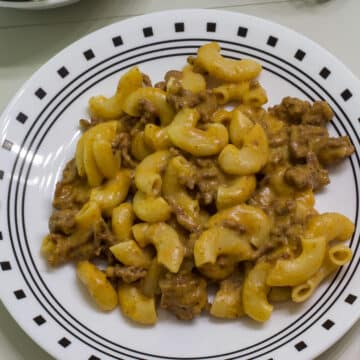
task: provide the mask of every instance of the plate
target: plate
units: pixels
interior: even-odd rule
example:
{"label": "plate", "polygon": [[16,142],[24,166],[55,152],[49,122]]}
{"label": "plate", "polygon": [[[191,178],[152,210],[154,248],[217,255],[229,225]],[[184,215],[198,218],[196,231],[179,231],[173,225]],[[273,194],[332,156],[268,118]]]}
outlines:
{"label": "plate", "polygon": [[[228,359],[307,359],[315,357],[339,339],[360,316],[360,274],[358,267],[360,261],[358,214],[360,167],[359,111],[360,83],[347,68],[325,50],[306,38],[286,28],[258,18],[230,12],[210,10],[175,10],[145,15],[110,25],[79,40],[58,54],[39,70],[19,91],[1,116],[0,179],[1,198],[0,219],[0,263],[1,299],[14,318],[37,343],[57,359]],[[73,156],[76,142],[79,137],[78,120],[87,116],[87,101],[91,96],[99,94],[112,95],[118,79],[129,67],[137,65],[155,81],[159,81],[167,70],[181,68],[187,56],[195,54],[198,46],[213,40],[220,42],[224,55],[234,58],[251,57],[260,62],[264,69],[260,80],[268,92],[271,105],[279,102],[286,94],[310,100],[323,99],[329,102],[335,113],[330,129],[331,134],[348,135],[356,148],[356,154],[331,171],[332,182],[325,191],[318,195],[316,207],[320,212],[337,211],[346,215],[356,223],[356,232],[350,244],[354,254],[352,261],[321,286],[310,300],[303,304],[283,304],[277,307],[269,321],[262,325],[246,319],[234,321],[220,321],[204,316],[190,322],[179,322],[170,314],[160,312],[158,325],[149,328],[134,325],[123,318],[119,310],[106,315],[97,311],[87,299],[78,283],[72,266],[65,266],[55,271],[49,270],[39,252],[42,238],[47,231],[47,222],[51,209],[51,201],[56,181],[60,178],[63,165]]]}
{"label": "plate", "polygon": [[78,0],[39,0],[35,1],[19,1],[15,2],[9,1],[0,1],[0,7],[10,8],[21,9],[29,9],[36,10],[53,8],[65,6],[80,1]]}

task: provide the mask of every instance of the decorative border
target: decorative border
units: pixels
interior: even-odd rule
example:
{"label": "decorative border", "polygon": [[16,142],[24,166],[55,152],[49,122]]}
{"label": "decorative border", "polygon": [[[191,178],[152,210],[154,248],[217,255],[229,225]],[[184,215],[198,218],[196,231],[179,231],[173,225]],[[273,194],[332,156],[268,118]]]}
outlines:
{"label": "decorative border", "polygon": [[[296,350],[300,351],[304,350],[307,346],[303,341],[301,342],[296,344],[295,346]],[[217,355],[218,356],[222,356],[229,355],[232,353],[227,353],[229,354],[225,354]],[[26,185],[26,181],[29,174],[29,170],[25,179],[25,183]],[[144,355],[150,356],[154,356],[156,355],[150,354],[145,354]],[[313,98],[308,94],[306,94],[307,96],[313,100]],[[40,144],[37,146],[39,147],[41,143],[41,142],[44,138],[44,135],[43,137],[40,141]],[[235,51],[232,49],[228,49],[224,48],[224,50],[226,50]],[[246,348],[248,349],[252,347],[257,345],[258,344],[254,344],[253,346]],[[214,356],[210,356],[208,357],[201,357],[204,358],[210,358]],[[265,66],[264,69],[270,71]],[[35,156],[37,151],[35,151],[33,157]],[[250,355],[251,353],[252,352],[246,354],[246,355]],[[142,56],[144,54],[139,54],[139,56]],[[339,134],[339,131],[336,127],[336,129]],[[172,53],[171,57],[174,56]],[[52,123],[50,127],[49,128],[54,124]],[[237,352],[241,351],[242,350],[238,350]],[[125,348],[127,349],[125,350],[131,350],[129,349]],[[85,92],[88,88],[85,90],[84,90]],[[81,95],[81,94],[82,93],[78,94]],[[60,116],[60,115],[61,114],[57,115]],[[45,124],[45,122],[42,123]],[[241,355],[244,356],[246,356],[245,355]],[[289,81],[288,78],[287,80]],[[189,54],[191,54],[190,52]],[[182,53],[181,55],[183,55]],[[242,53],[241,55],[243,55]],[[149,58],[148,60],[150,60]],[[131,64],[130,66],[132,66]],[[294,83],[293,85],[295,85]],[[80,322],[79,324],[81,324]],[[269,344],[268,346],[270,346]],[[245,349],[241,349],[243,350]],[[257,351],[259,351],[258,349]],[[233,352],[235,353],[235,351]],[[35,135],[36,137],[36,134]],[[26,159],[26,156],[25,157]],[[30,168],[29,169],[30,171]],[[24,194],[23,195],[24,197]]]}
{"label": "decorative border", "polygon": [[[153,43],[130,49],[124,52],[108,58],[88,69],[71,82],[61,89],[55,97],[45,106],[28,131],[25,137],[14,164],[9,188],[8,205],[8,217],[10,216],[10,198],[13,178],[15,174],[15,170],[19,157],[19,155],[27,139],[38,120],[39,120],[44,112],[59,95],[74,82],[94,68],[114,58],[115,56],[118,57],[135,50],[160,44],[170,43],[184,41],[198,41],[202,42],[211,41],[218,41],[229,45],[233,45],[251,49],[267,55],[288,65],[304,75],[313,82],[325,93],[331,98],[348,122],[358,140],[359,141],[352,124],[341,107],[329,93],[324,88],[308,75],[292,64],[278,57],[263,50],[243,44],[222,40],[195,38],[197,39],[179,39]],[[186,357],[176,358],[143,353],[138,351],[126,348],[118,344],[113,344],[122,348],[139,354],[158,358],[169,359],[196,359],[191,357]],[[268,340],[268,339],[263,340],[263,341],[243,349],[224,354],[201,357],[197,357],[197,359],[207,359],[234,354],[251,348]],[[22,196],[22,222],[25,238],[26,234],[24,219],[24,205],[26,189],[26,180]],[[92,49],[88,49],[82,53],[88,62],[96,57]],[[275,47],[280,39],[270,35],[267,40],[266,44],[271,47]],[[65,78],[70,73],[66,67],[63,66],[56,71],[61,78]],[[47,95],[46,91],[39,87],[34,94],[40,100],[44,99]],[[348,101],[352,96],[351,90],[345,89],[340,95],[344,101]],[[123,40],[121,36],[112,37],[113,46],[116,47],[123,45]],[[24,125],[28,118],[27,115],[20,111],[16,117],[17,120]],[[46,320],[41,314],[33,318],[34,322],[40,326],[47,322]],[[7,151],[11,151],[13,144],[10,140],[5,139],[1,147]],[[298,49],[294,55],[297,60],[301,61],[305,58],[306,54],[303,50]],[[331,75],[331,71],[325,67],[318,74],[325,80]],[[19,300],[26,298],[25,292],[21,289],[14,291],[15,298]],[[329,330],[335,325],[334,321],[328,319],[321,325],[324,329]],[[144,37],[150,37],[154,35],[152,27],[147,27],[142,29]],[[208,22],[206,25],[206,32],[216,32],[216,23]],[[322,97],[317,91],[294,74],[287,72],[296,78],[320,97],[321,99]],[[344,301],[351,305],[357,300],[357,295],[349,294]],[[297,351],[302,351],[308,346],[303,340],[294,345]],[[4,261],[0,263],[2,271],[7,271],[11,270],[11,265],[9,261]],[[64,337],[57,342],[64,348],[71,345],[71,341]],[[175,32],[184,32],[185,28],[184,23],[175,23],[174,28]],[[238,29],[237,35],[241,37],[246,37],[248,32],[248,28],[240,27]],[[26,282],[28,283],[16,254],[12,235],[11,240],[16,260]],[[311,99],[314,99],[297,85],[279,74],[276,74],[285,80],[290,82],[305,94]],[[245,52],[227,48],[222,48],[225,50],[235,52],[240,55],[249,55]],[[169,54],[168,57],[189,55],[194,53]],[[31,163],[44,138],[44,134],[32,157]],[[338,115],[335,116],[345,132],[347,132],[347,128],[342,124]],[[341,272],[339,271],[335,278],[324,293],[325,295]],[[181,47],[173,47],[172,49],[192,48],[196,48],[196,46],[185,46]],[[26,244],[34,267],[36,268],[28,245],[28,241],[26,240]],[[36,138],[36,133],[35,136],[26,150],[28,152]],[[26,174],[26,179],[28,178],[32,166],[30,165]],[[16,183],[16,199],[19,189],[19,182]],[[0,169],[0,181],[4,176],[4,172]],[[340,280],[337,287],[330,296],[330,298],[342,283]],[[292,324],[273,336],[273,337],[291,327]],[[24,161],[21,167],[19,176],[21,176],[24,166]],[[28,284],[31,291],[38,300],[41,303],[29,284]],[[338,300],[336,298],[324,313]],[[95,74],[98,75],[109,68],[108,67]],[[246,356],[251,354],[252,352],[240,355],[240,357]],[[95,356],[88,358],[93,360],[100,359]],[[40,129],[37,132],[45,125],[46,120],[42,122]],[[11,229],[10,219],[8,218],[8,223],[9,229]],[[263,68],[275,74],[275,72],[265,67]],[[351,159],[351,165],[354,173],[354,165]],[[358,202],[358,194],[357,183],[356,182],[357,200]],[[17,211],[17,202],[15,202],[15,214]],[[120,62],[111,65],[110,67],[117,66]],[[103,80],[103,78],[91,85],[92,87],[98,82]],[[55,119],[47,130],[48,131],[56,120]],[[16,231],[19,240],[19,232],[18,227]],[[358,217],[358,207],[357,205],[356,220]],[[270,63],[267,59],[262,58],[263,61]],[[136,57],[142,56],[146,53],[136,55]],[[343,280],[345,278],[347,271],[346,271],[342,278]],[[306,313],[293,323],[293,324],[302,318]],[[339,133],[338,127],[334,125],[337,132]],[[358,265],[358,262],[352,274],[353,275]],[[109,78],[113,73],[105,75]],[[72,94],[70,92],[63,100]],[[265,348],[254,350],[258,352]],[[358,154],[356,154],[357,161],[359,162]],[[121,71],[123,69],[117,69],[115,72]],[[355,252],[357,251],[359,243],[358,245],[357,243]],[[123,355],[130,356],[132,355],[120,353]],[[83,92],[89,90],[88,86]],[[314,323],[304,330],[305,331],[314,324]],[[262,353],[257,356],[261,356],[266,353]],[[153,59],[147,59],[144,61],[149,61]],[[122,59],[123,62],[129,59]],[[0,240],[2,240],[2,233],[1,233]],[[251,57],[256,57],[252,53]],[[27,155],[22,158],[27,159]],[[162,51],[165,49],[161,49],[157,51]],[[233,357],[232,360],[239,357]],[[126,66],[129,67],[133,65],[133,64]],[[307,312],[311,311],[310,307]],[[286,71],[283,67],[282,71]],[[52,317],[54,315],[49,313]],[[137,357],[132,358],[141,359]],[[26,262],[25,258],[22,259]],[[112,357],[112,355],[106,354]],[[271,346],[272,344],[266,345]],[[270,350],[272,351],[277,348]],[[77,89],[76,87],[73,91]],[[50,114],[48,118],[52,115]],[[53,306],[49,303],[51,307]],[[148,52],[152,53],[153,51]]]}

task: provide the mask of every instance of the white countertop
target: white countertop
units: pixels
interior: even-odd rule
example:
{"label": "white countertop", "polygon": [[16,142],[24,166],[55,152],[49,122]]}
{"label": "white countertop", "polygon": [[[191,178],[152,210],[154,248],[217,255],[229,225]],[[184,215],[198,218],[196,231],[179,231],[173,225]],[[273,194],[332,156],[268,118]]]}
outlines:
{"label": "white countertop", "polygon": [[[130,0],[81,0],[80,3],[64,8],[42,11],[35,11],[0,9],[0,113],[16,91],[31,74],[56,53],[83,35],[109,24],[132,16],[154,11],[178,8],[214,8],[246,13],[272,20],[302,33],[326,48],[342,61],[360,78],[360,46],[359,42],[360,28],[360,0],[196,0]],[[11,317],[0,302],[0,359],[9,360],[48,360],[52,358],[34,343],[20,328]],[[360,322],[358,322],[343,338],[317,359],[319,360],[353,360],[360,359]]]}

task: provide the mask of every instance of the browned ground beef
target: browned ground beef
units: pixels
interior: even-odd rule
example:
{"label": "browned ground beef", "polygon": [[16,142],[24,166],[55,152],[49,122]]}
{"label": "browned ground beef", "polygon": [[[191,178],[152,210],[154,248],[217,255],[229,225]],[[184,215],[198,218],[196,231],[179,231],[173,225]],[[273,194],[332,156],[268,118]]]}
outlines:
{"label": "browned ground beef", "polygon": [[142,77],[144,86],[146,87],[150,87],[152,86],[152,82],[150,78],[147,74],[143,73],[142,72]]}
{"label": "browned ground beef", "polygon": [[346,136],[335,138],[329,138],[325,145],[318,151],[317,155],[320,163],[326,166],[330,165],[335,164],[349,156],[354,152],[354,148],[350,141],[350,139]]}
{"label": "browned ground beef", "polygon": [[294,98],[287,97],[282,100],[281,105],[277,105],[269,109],[269,113],[284,122],[284,126],[274,134],[268,129],[266,129],[269,139],[270,154],[268,163],[264,170],[268,175],[279,166],[288,166],[285,176],[285,180],[288,184],[301,191],[308,189],[317,190],[328,184],[329,180],[328,172],[325,167],[336,163],[351,155],[355,151],[347,136],[334,138],[330,137],[326,126],[333,116],[333,112],[327,103],[322,101],[318,101],[311,104],[309,102]]}
{"label": "browned ground beef", "polygon": [[100,221],[93,225],[86,231],[81,231],[81,233],[77,233],[74,219],[70,220],[70,211],[74,214],[78,211],[69,210],[61,210],[54,212],[50,219],[50,224],[56,232],[50,232],[50,240],[54,247],[52,253],[47,256],[48,262],[52,265],[59,265],[70,261],[79,260],[85,260],[100,256],[101,255],[106,257],[108,248],[117,242],[115,235],[113,234],[105,220],[101,218]]}
{"label": "browned ground beef", "polygon": [[89,200],[89,194],[90,190],[88,186],[77,174],[75,160],[69,161],[65,167],[63,173],[63,179],[57,183],[54,196],[53,203],[54,208],[61,210],[68,209],[80,209],[83,204]]}
{"label": "browned ground beef", "polygon": [[198,112],[199,112],[201,121],[206,123],[211,121],[212,116],[215,111],[216,111],[217,107],[218,106],[216,97],[212,92],[212,91],[207,90],[206,92],[202,92],[199,94],[200,98],[202,101],[195,107]]}
{"label": "browned ground beef", "polygon": [[94,256],[98,252],[99,248],[99,244],[92,242],[93,237],[91,232],[84,234],[82,238],[75,241],[70,237],[65,236],[58,233],[49,233],[50,240],[54,247],[51,253],[47,254],[47,260],[50,265],[55,266],[63,264],[70,261],[86,260]]}
{"label": "browned ground beef", "polygon": [[161,84],[166,88],[170,78],[172,82],[171,87],[171,93],[167,95],[167,100],[170,105],[172,105],[175,110],[178,111],[184,108],[195,108],[199,112],[201,121],[206,122],[210,122],[212,115],[216,110],[218,105],[216,97],[211,90],[202,91],[198,93],[194,93],[191,91],[183,88],[179,80],[181,77],[182,73],[178,71],[171,71],[166,74],[165,79],[165,85]]}
{"label": "browned ground beef", "polygon": [[172,93],[167,95],[167,102],[177,111],[179,111],[184,108],[193,108],[200,104],[203,101],[199,95],[192,92],[183,88],[178,81],[176,86],[176,80],[175,83],[172,88]]}
{"label": "browned ground beef", "polygon": [[147,270],[143,268],[132,266],[125,266],[117,264],[116,265],[108,267],[107,266],[106,272],[106,276],[110,278],[118,278],[122,280],[126,283],[131,283],[143,278],[146,276]]}
{"label": "browned ground beef", "polygon": [[107,223],[102,217],[98,224],[94,227],[94,242],[100,244],[104,246],[104,245],[108,247],[113,245],[117,243],[117,239],[113,233],[110,229],[110,227]]}
{"label": "browned ground beef", "polygon": [[161,307],[170,311],[178,318],[184,320],[190,320],[199,314],[200,314],[207,304],[208,299],[207,294],[207,284],[205,280],[199,276],[190,273],[185,274],[168,274],[168,276],[160,281],[161,297]]}
{"label": "browned ground beef", "polygon": [[326,126],[329,121],[333,118],[333,112],[327,102],[323,101],[315,101],[307,112],[306,111],[302,117],[302,124],[306,125],[325,126]]}
{"label": "browned ground beef", "polygon": [[219,185],[223,182],[224,176],[222,172],[217,164],[217,159],[213,157],[211,158],[195,158],[191,160],[196,167],[195,186],[196,194],[197,198],[201,204],[206,205],[210,204],[216,200],[217,192]]}
{"label": "browned ground beef", "polygon": [[308,101],[304,101],[300,99],[289,97],[285,97],[280,104],[273,107],[269,109],[269,112],[277,117],[282,120],[290,124],[299,124],[320,126],[324,126],[333,118],[333,113],[330,107],[326,102],[322,101],[316,101],[311,105]]}
{"label": "browned ground beef", "polygon": [[330,183],[328,172],[326,169],[322,168],[317,159],[316,155],[313,153],[308,153],[305,165],[296,165],[288,169],[285,173],[285,181],[290,185],[294,186],[298,190],[304,190],[311,189],[315,191]]}
{"label": "browned ground beef", "polygon": [[200,227],[200,226],[197,221],[187,214],[182,207],[171,198],[166,199],[171,207],[172,211],[176,216],[178,223],[187,230],[191,232],[195,232],[199,231]]}
{"label": "browned ground beef", "polygon": [[78,175],[76,166],[75,159],[71,159],[66,165],[63,171],[62,183],[67,184],[73,183],[75,181],[79,178]]}
{"label": "browned ground beef", "polygon": [[158,112],[155,106],[149,100],[145,99],[141,99],[139,102],[139,107],[142,119],[145,123],[149,122],[153,122],[158,116]]}
{"label": "browned ground beef", "polygon": [[305,159],[309,152],[313,152],[317,153],[320,148],[327,142],[328,138],[328,133],[327,129],[322,127],[309,125],[299,125],[295,126],[291,126],[290,131],[290,137],[289,148],[291,156],[295,161]]}
{"label": "browned ground beef", "polygon": [[124,167],[135,168],[138,164],[139,163],[131,154],[131,135],[127,132],[121,132],[116,135],[115,141],[114,139],[112,146],[114,150],[120,150],[121,154],[122,162]]}
{"label": "browned ground beef", "polygon": [[74,232],[76,224],[75,220],[75,216],[78,211],[74,209],[65,209],[61,210],[55,210],[52,214],[49,220],[49,226],[50,232],[57,233],[61,233],[65,235],[68,235]]}
{"label": "browned ground beef", "polygon": [[170,79],[180,80],[182,77],[182,71],[174,70],[170,70],[165,74],[164,79],[167,85]]}

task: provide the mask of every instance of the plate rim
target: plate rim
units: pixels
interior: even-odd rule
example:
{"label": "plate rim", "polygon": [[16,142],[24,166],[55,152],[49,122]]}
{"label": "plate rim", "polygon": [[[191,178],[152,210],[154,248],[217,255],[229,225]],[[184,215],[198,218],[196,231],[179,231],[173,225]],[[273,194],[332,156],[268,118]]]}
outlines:
{"label": "plate rim", "polygon": [[[240,17],[245,17],[254,21],[259,20],[264,24],[271,26],[275,26],[279,29],[284,29],[289,35],[294,35],[301,38],[305,41],[320,49],[326,53],[331,62],[339,66],[351,77],[353,82],[357,82],[360,89],[360,81],[345,64],[328,51],[328,50],[302,34],[297,32],[292,29],[272,21],[255,16],[244,14],[240,12],[236,12],[223,10],[207,9],[183,9],[179,10],[169,10],[152,12],[144,15],[133,17],[110,24],[88,34],[78,39],[67,46],[49,59],[36,71],[33,74],[28,80],[24,82],[12,98],[1,114],[0,128],[3,128],[3,122],[10,110],[19,99],[23,92],[26,91],[29,86],[37,75],[52,63],[55,59],[59,58],[66,53],[72,48],[74,48],[85,39],[92,37],[97,33],[105,32],[109,29],[119,24],[125,25],[127,22],[131,24],[134,18],[147,18],[155,14],[160,14],[185,12],[200,12],[234,14]],[[355,323],[360,317],[360,311],[350,325],[345,328],[334,337],[338,341]],[[29,333],[15,318],[5,302],[3,301],[4,305],[12,317],[20,326],[31,339],[35,340]],[[41,342],[41,344],[36,341],[40,347],[51,354]],[[326,350],[329,346],[325,346],[318,354]],[[358,128],[358,124],[352,122],[354,126]],[[0,297],[2,298],[2,291],[0,291]]]}
{"label": "plate rim", "polygon": [[42,0],[44,1],[29,3],[28,1],[16,2],[10,3],[12,2],[6,1],[0,1],[0,8],[16,9],[21,10],[40,10],[53,8],[60,7],[72,4],[81,1],[79,0]]}

